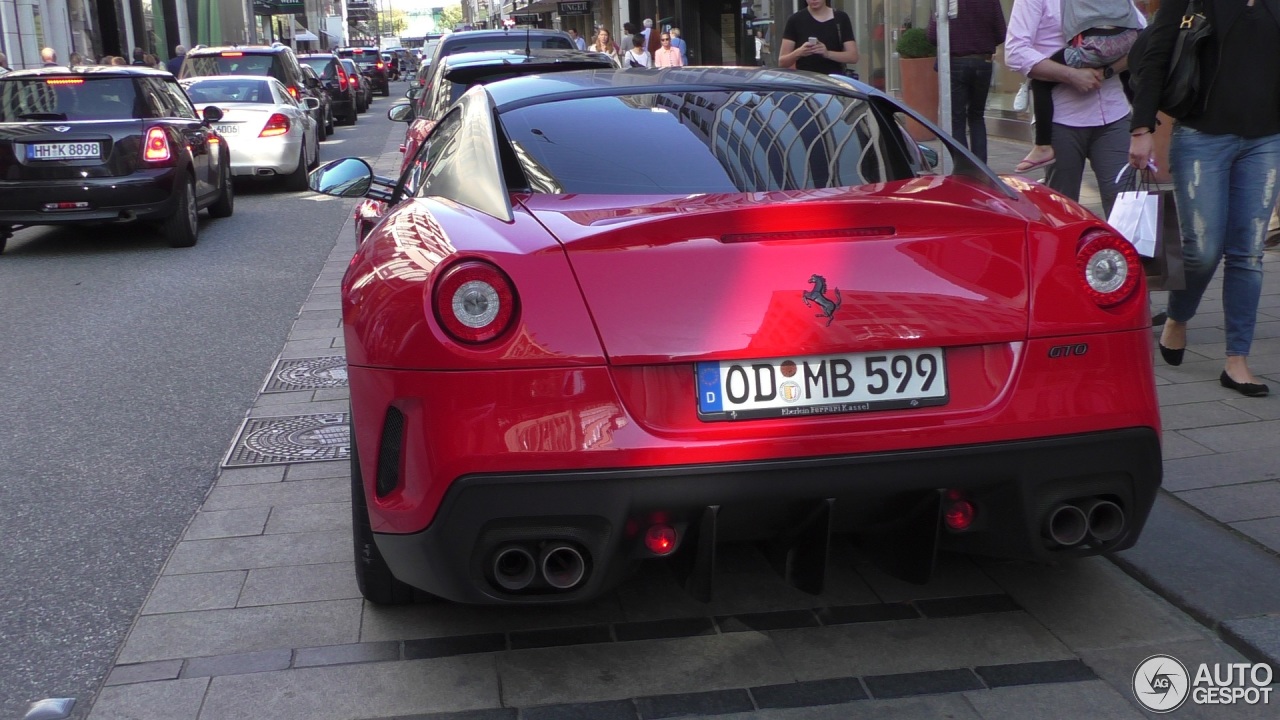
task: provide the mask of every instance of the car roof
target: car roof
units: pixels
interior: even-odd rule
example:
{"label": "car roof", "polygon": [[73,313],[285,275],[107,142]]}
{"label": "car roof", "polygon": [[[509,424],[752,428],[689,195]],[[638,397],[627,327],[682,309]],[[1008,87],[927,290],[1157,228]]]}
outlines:
{"label": "car roof", "polygon": [[449,68],[476,65],[512,65],[553,64],[561,62],[606,60],[610,57],[602,53],[556,48],[531,48],[528,54],[522,49],[485,50],[452,54],[444,57],[441,61]]}
{"label": "car roof", "polygon": [[322,57],[329,58],[338,58],[334,53],[305,53],[296,55],[299,59],[308,58]]}
{"label": "car roof", "polygon": [[186,84],[201,82],[217,82],[229,80],[234,81],[250,81],[248,80],[263,82],[272,81],[279,82],[275,78],[265,75],[242,75],[193,76],[181,79],[179,83]]}
{"label": "car roof", "polygon": [[171,75],[167,71],[159,70],[150,67],[125,65],[119,66],[78,66],[70,67],[64,66],[15,70],[3,75],[7,79],[17,79],[35,77],[75,75],[96,77],[101,76],[162,76]]}
{"label": "car roof", "polygon": [[284,45],[225,45],[221,46],[211,46],[197,47],[188,51],[188,55],[194,54],[196,55],[219,54],[223,52],[240,52],[248,54],[273,54],[287,51],[292,53],[292,49]]}

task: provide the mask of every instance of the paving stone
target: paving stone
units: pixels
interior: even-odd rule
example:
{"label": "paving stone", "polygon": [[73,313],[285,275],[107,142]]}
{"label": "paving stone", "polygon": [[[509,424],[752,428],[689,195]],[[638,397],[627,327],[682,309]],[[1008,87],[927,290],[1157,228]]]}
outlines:
{"label": "paving stone", "polygon": [[721,715],[729,713],[751,711],[753,707],[750,697],[745,690],[729,690],[674,694],[636,698],[635,703],[641,719],[648,720],[694,715],[703,716]]}
{"label": "paving stone", "polygon": [[277,406],[289,406],[310,403],[314,398],[314,391],[307,390],[281,393],[270,393],[260,394],[254,402],[253,409]]}
{"label": "paving stone", "polygon": [[207,677],[156,682],[150,682],[104,687],[98,696],[89,715],[89,720],[196,720],[207,688],[210,682]]}
{"label": "paving stone", "polygon": [[[1200,637],[1204,630],[1149,591],[1136,585],[1120,570],[1103,558],[1087,558],[1051,566],[1031,563],[993,563],[987,570],[1029,614],[1069,647],[1076,650],[1148,642],[1158,639],[1184,639]],[[990,661],[979,661],[971,665],[998,664]]]}
{"label": "paving stone", "polygon": [[109,686],[166,680],[174,680],[178,678],[182,668],[183,660],[173,660],[149,662],[114,666],[105,680],[105,686]]}
{"label": "paving stone", "polygon": [[1168,479],[1167,470],[1169,461],[1187,457],[1201,456],[1214,454],[1212,450],[1198,444],[1175,431],[1163,431],[1162,436],[1162,455],[1165,462],[1166,471],[1165,482],[1167,487]]}
{"label": "paving stone", "polygon": [[1059,718],[1066,720],[1087,717],[1091,720],[1137,720],[1146,717],[1106,682],[1096,680],[1066,684],[1007,687],[986,691],[967,692],[963,695],[981,715],[984,720],[1015,720]]}
{"label": "paving stone", "polygon": [[216,656],[191,658],[185,661],[181,677],[206,677],[275,671],[287,669],[290,665],[292,657],[292,649],[278,649],[266,651]]}
{"label": "paving stone", "polygon": [[325,296],[317,297],[314,293],[302,304],[302,310],[307,312],[321,310],[332,310],[336,309],[341,310],[342,304],[340,299],[336,299],[330,296]]}
{"label": "paving stone", "polygon": [[267,507],[255,507],[229,510],[202,511],[198,512],[184,535],[184,540],[199,540],[232,537],[261,535],[265,526],[269,512]]}
{"label": "paving stone", "polygon": [[351,561],[346,562],[278,567],[251,570],[238,600],[238,607],[357,598],[361,598]]}
{"label": "paving stone", "polygon": [[716,617],[716,623],[722,633],[753,631],[766,632],[772,630],[816,627],[820,624],[813,612],[808,610],[791,610],[760,613],[746,613],[735,615]]}
{"label": "paving stone", "polygon": [[679,618],[667,620],[620,623],[614,626],[614,635],[619,642],[716,634],[716,628],[711,618],[702,618]]}
{"label": "paving stone", "polygon": [[908,673],[943,667],[951,668],[1068,659],[1074,656],[1054,635],[1025,613],[996,613],[944,619],[924,619],[840,625],[820,628],[775,631],[770,634],[796,678],[805,680]]}
{"label": "paving stone", "polygon": [[939,558],[933,577],[927,585],[919,585],[890,577],[869,563],[861,562],[856,565],[857,572],[868,582],[881,602],[898,602],[931,598],[997,594],[1001,592],[1000,588],[967,557],[955,555],[944,555]]}
{"label": "paving stone", "polygon": [[978,614],[1020,611],[1021,607],[1007,594],[993,594],[946,598],[935,598],[919,600],[914,603],[925,617],[936,618],[958,617]]}
{"label": "paving stone", "polygon": [[520,711],[515,708],[490,708],[490,709],[437,713],[421,714],[398,716],[378,720],[518,720]]}
{"label": "paving stone", "polygon": [[264,607],[225,609],[143,616],[136,622],[123,647],[118,662],[125,663],[231,654],[279,649],[352,643],[357,641],[362,603],[358,600],[340,600]]}
{"label": "paving stone", "polygon": [[[248,718],[296,717],[311,720],[350,720],[354,718],[383,718],[498,708],[502,706],[497,675],[490,656],[470,656],[440,659],[311,668],[213,678],[199,720],[244,720]],[[376,692],[379,688],[395,691]]]}
{"label": "paving stone", "polygon": [[870,698],[857,678],[850,677],[796,682],[749,688],[758,708],[770,708],[809,707],[845,703]]}
{"label": "paving stone", "polygon": [[1253,662],[1264,662],[1270,665],[1273,671],[1280,671],[1280,613],[1271,615],[1227,620],[1223,623],[1221,631],[1225,640]]}
{"label": "paving stone", "polygon": [[305,317],[301,317],[294,321],[293,329],[334,328],[341,328],[341,313],[334,313],[330,311],[320,313],[307,313]]}
{"label": "paving stone", "polygon": [[920,720],[926,718],[944,718],[948,720],[981,720],[979,716],[960,693],[889,700],[864,700],[851,703],[800,708],[776,709],[763,709],[748,713],[718,716],[717,720]]}
{"label": "paving stone", "polygon": [[1174,492],[1280,478],[1280,445],[1272,443],[1259,443],[1255,441],[1248,449],[1180,459],[1165,458],[1163,485],[1164,489]]}
{"label": "paving stone", "polygon": [[295,328],[288,334],[288,341],[294,341],[320,339],[330,339],[340,336],[343,332],[341,328]]}
{"label": "paving stone", "polygon": [[1171,406],[1191,403],[1196,404],[1204,402],[1223,400],[1222,389],[1217,381],[1189,382],[1160,386],[1157,390],[1157,394],[1162,413]]}
{"label": "paving stone", "polygon": [[677,639],[512,651],[497,655],[505,704],[522,707],[568,702],[587,702],[717,690],[784,683],[795,680],[774,646],[766,636],[755,633],[735,633],[730,635],[703,636]]}
{"label": "paving stone", "polygon": [[298,668],[377,662],[395,661],[400,659],[400,643],[392,641],[370,643],[361,643],[305,648],[300,648],[294,651],[293,667]]}
{"label": "paving stone", "polygon": [[331,400],[349,400],[349,388],[343,387],[335,387],[331,388],[320,388],[314,391],[314,395],[313,399],[318,401]]}
{"label": "paving stone", "polygon": [[235,468],[222,470],[216,483],[216,487],[222,487],[282,482],[284,476],[285,468],[281,466],[273,466],[269,467]]}
{"label": "paving stone", "polygon": [[1176,494],[1178,499],[1200,509],[1214,519],[1227,523],[1280,516],[1280,481],[1275,480],[1257,481],[1205,489],[1184,491]]}
{"label": "paving stone", "polygon": [[507,648],[507,639],[503,633],[489,633],[425,639],[405,640],[403,648],[403,652],[405,660],[437,658],[483,653],[500,652]]}
{"label": "paving stone", "polygon": [[[324,356],[329,354],[331,341],[323,339],[318,339],[291,341],[286,342],[280,354],[281,359],[300,359]],[[304,315],[315,315],[340,311],[330,308],[305,311]]]}
{"label": "paving stone", "polygon": [[916,607],[908,603],[877,603],[877,604],[831,607],[819,609],[816,613],[823,625],[834,625],[867,622],[883,622],[897,620],[917,619],[921,616]]}
{"label": "paving stone", "polygon": [[969,669],[950,669],[888,675],[868,676],[862,679],[875,698],[898,698],[919,695],[958,692],[983,688],[981,681]]}
{"label": "paving stone", "polygon": [[520,720],[639,720],[638,710],[632,700],[619,700],[589,703],[563,704],[520,709]]}
{"label": "paving stone", "polygon": [[305,402],[294,404],[283,404],[259,406],[253,407],[249,413],[249,418],[280,418],[296,416],[329,413],[346,413],[350,407],[347,399],[321,401],[317,402],[309,398]]}
{"label": "paving stone", "polygon": [[421,638],[448,637],[462,635],[575,626],[586,623],[603,624],[618,622],[625,619],[615,596],[607,596],[586,604],[567,606],[522,606],[502,607],[465,605],[453,603],[436,603],[420,606],[386,607],[369,604],[365,609],[361,633],[361,641],[397,640]]}
{"label": "paving stone", "polygon": [[[1253,449],[1265,445],[1257,442],[1258,438],[1276,437],[1280,430],[1280,419],[1270,421],[1260,421],[1238,425],[1230,425],[1207,428],[1191,429],[1182,431],[1188,438],[1217,452],[1230,453],[1245,448]],[[1266,402],[1267,398],[1258,398],[1257,402]]]}
{"label": "paving stone", "polygon": [[270,484],[217,487],[211,491],[203,506],[204,512],[248,508],[268,509],[274,506],[295,507],[320,504],[350,502],[350,481],[338,478],[318,478],[301,482],[289,481]]}
{"label": "paving stone", "polygon": [[1258,418],[1248,413],[1220,402],[1218,398],[1212,401],[1163,406],[1160,411],[1162,427],[1167,430],[1178,430],[1255,422]]}
{"label": "paving stone", "polygon": [[350,477],[350,462],[347,460],[306,463],[289,465],[285,480],[290,481],[329,478],[342,478],[347,480],[348,496],[350,491],[349,481]]}
{"label": "paving stone", "polygon": [[[1256,398],[1241,397],[1224,401],[1225,404],[1247,413],[1256,418],[1266,420],[1275,420],[1280,419],[1280,402],[1270,401],[1272,402],[1259,403]],[[1274,382],[1280,379],[1275,373],[1265,376]],[[1278,387],[1274,392],[1280,391]],[[1254,374],[1261,374],[1259,371]]]}
{"label": "paving stone", "polygon": [[142,609],[141,615],[185,612],[235,607],[247,573],[238,570],[234,571],[180,575],[161,575]]}
{"label": "paving stone", "polygon": [[509,633],[510,646],[513,650],[595,643],[608,643],[613,641],[610,627],[605,625],[517,631]]}
{"label": "paving stone", "polygon": [[293,533],[300,532],[341,531],[350,533],[352,526],[352,514],[350,501],[343,502],[294,505],[278,505],[273,507],[264,530],[265,534]]}
{"label": "paving stone", "polygon": [[1067,660],[1014,664],[980,666],[973,669],[989,688],[1024,685],[1095,680],[1096,676],[1090,669],[1077,659]]}
{"label": "paving stone", "polygon": [[1232,528],[1248,536],[1257,542],[1265,546],[1274,553],[1280,554],[1280,518],[1269,518],[1231,523]]}
{"label": "paving stone", "polygon": [[202,573],[219,571],[349,561],[351,557],[351,537],[349,533],[331,531],[327,532],[283,534],[180,542],[165,569],[166,574]]}

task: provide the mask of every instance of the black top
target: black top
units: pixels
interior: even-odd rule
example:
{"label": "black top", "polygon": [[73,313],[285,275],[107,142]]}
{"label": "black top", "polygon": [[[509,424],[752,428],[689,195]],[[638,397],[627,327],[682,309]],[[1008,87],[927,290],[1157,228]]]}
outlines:
{"label": "black top", "polygon": [[[1201,59],[1201,88],[1208,88],[1203,110],[1189,115],[1180,122],[1205,133],[1259,137],[1280,132],[1280,0],[1256,0],[1252,8],[1243,0],[1203,0],[1204,12],[1213,29]],[[1152,23],[1149,42],[1138,71],[1142,77],[1162,78],[1166,76],[1180,21],[1190,0],[1165,0]],[[1144,82],[1139,87],[1133,102],[1132,128],[1155,128],[1162,82]]]}
{"label": "black top", "polygon": [[[841,10],[834,10],[834,18],[824,22],[818,22],[805,8],[789,16],[784,28],[783,38],[792,40],[797,48],[807,42],[809,37],[815,37],[831,51],[838,52],[843,51],[844,41],[855,40],[850,17]],[[818,55],[799,57],[796,61],[796,69],[812,71],[827,74],[839,73],[844,70],[844,63]]]}

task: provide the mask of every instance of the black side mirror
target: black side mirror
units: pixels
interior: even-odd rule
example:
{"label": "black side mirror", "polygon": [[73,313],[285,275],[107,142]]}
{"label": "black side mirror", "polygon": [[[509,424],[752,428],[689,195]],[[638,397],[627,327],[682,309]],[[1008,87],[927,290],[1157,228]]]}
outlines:
{"label": "black side mirror", "polygon": [[224,115],[222,110],[215,106],[206,106],[202,111],[202,118],[205,123],[214,123],[220,121]]}

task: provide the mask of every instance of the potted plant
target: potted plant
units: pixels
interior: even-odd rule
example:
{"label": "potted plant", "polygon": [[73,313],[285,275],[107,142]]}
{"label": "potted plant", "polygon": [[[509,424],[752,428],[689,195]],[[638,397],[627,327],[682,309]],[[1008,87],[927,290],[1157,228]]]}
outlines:
{"label": "potted plant", "polygon": [[[939,92],[939,83],[936,67],[936,46],[930,42],[924,28],[912,28],[905,29],[900,35],[896,46],[901,80],[901,99],[905,104],[931,120],[938,120]],[[916,140],[926,140],[932,137],[932,133],[916,123],[910,122],[907,129]]]}

